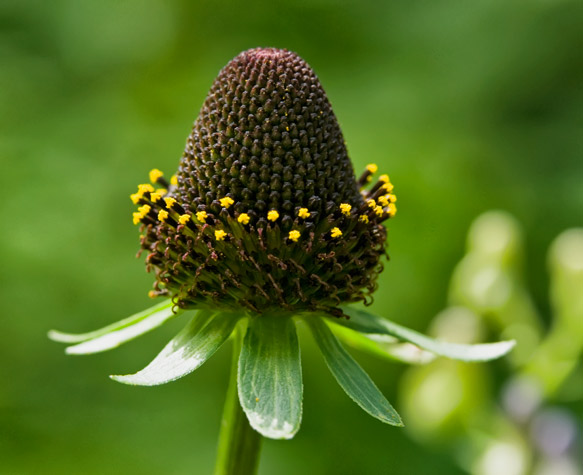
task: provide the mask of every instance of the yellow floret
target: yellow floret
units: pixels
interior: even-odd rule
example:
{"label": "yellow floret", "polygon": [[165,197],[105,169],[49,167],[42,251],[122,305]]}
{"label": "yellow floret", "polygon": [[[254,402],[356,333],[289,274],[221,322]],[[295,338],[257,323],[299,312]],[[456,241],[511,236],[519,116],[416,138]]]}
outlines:
{"label": "yellow floret", "polygon": [[350,214],[352,207],[350,204],[345,203],[341,203],[340,206],[341,213],[347,216],[350,216]]}
{"label": "yellow floret", "polygon": [[208,216],[207,212],[205,211],[200,211],[196,213],[196,216],[197,220],[203,223],[205,223]]}
{"label": "yellow floret", "polygon": [[384,213],[383,208],[382,206],[376,206],[374,210],[375,214],[380,217],[382,217]]}
{"label": "yellow floret", "polygon": [[392,183],[388,182],[382,186],[382,189],[390,193],[394,189],[394,185]]}
{"label": "yellow floret", "polygon": [[146,204],[138,208],[139,213],[144,217],[145,216],[150,212],[151,208],[149,205]]}
{"label": "yellow floret", "polygon": [[152,169],[149,173],[149,177],[150,181],[154,184],[157,183],[158,179],[162,177],[163,176],[163,172],[162,172],[158,169]]}
{"label": "yellow floret", "polygon": [[376,207],[376,203],[374,199],[371,199],[367,200],[367,206],[370,208],[374,208]]}
{"label": "yellow floret", "polygon": [[275,210],[270,210],[267,214],[267,219],[273,222],[275,222],[279,217],[279,213]]}
{"label": "yellow floret", "polygon": [[303,219],[306,219],[310,217],[310,213],[308,209],[306,208],[300,208],[298,212],[298,216]]}
{"label": "yellow floret", "polygon": [[191,216],[187,214],[182,214],[184,215],[179,216],[179,223],[183,225],[184,225],[190,221],[191,217]]}
{"label": "yellow floret", "polygon": [[133,224],[136,225],[141,222],[141,220],[143,217],[141,213],[139,212],[134,212],[132,216],[133,216]]}
{"label": "yellow floret", "polygon": [[301,234],[300,232],[296,230],[293,230],[289,232],[288,237],[291,241],[296,242],[297,242]]}
{"label": "yellow floret", "polygon": [[389,215],[389,217],[394,217],[397,211],[396,205],[394,203],[390,203],[387,211]]}
{"label": "yellow floret", "polygon": [[224,230],[215,230],[215,237],[217,241],[223,241],[225,238],[227,234]]}
{"label": "yellow floret", "polygon": [[219,200],[220,203],[223,207],[228,209],[233,203],[234,205],[234,201],[232,198],[228,197],[224,197]]}
{"label": "yellow floret", "polygon": [[342,236],[342,231],[337,227],[333,227],[331,231],[331,237],[334,238],[338,238]]}
{"label": "yellow floret", "polygon": [[178,183],[177,175],[173,175],[170,180],[170,184],[174,186],[176,186]]}
{"label": "yellow floret", "polygon": [[377,198],[380,205],[384,207],[388,206],[389,202],[389,196],[391,195],[384,195]]}
{"label": "yellow floret", "polygon": [[148,293],[148,297],[150,298],[154,298],[158,295],[157,294],[154,290],[150,290]]}
{"label": "yellow floret", "polygon": [[395,202],[397,201],[397,198],[395,194],[389,194],[388,197],[389,201],[394,203]]}
{"label": "yellow floret", "polygon": [[388,183],[390,181],[389,176],[388,174],[384,174],[380,176],[379,177],[379,181],[384,183]]}
{"label": "yellow floret", "polygon": [[154,203],[155,203],[162,198],[162,193],[161,195],[160,191],[155,191],[157,192],[151,193],[150,198],[150,200]]}
{"label": "yellow floret", "polygon": [[139,184],[138,187],[138,193],[142,194],[142,195],[147,192],[154,192],[154,187],[150,184]]}
{"label": "yellow floret", "polygon": [[372,174],[376,173],[378,169],[378,167],[376,164],[372,163],[366,166],[366,170]]}
{"label": "yellow floret", "polygon": [[238,216],[237,221],[240,223],[244,225],[246,225],[249,223],[250,219],[249,215],[246,213],[242,213]]}
{"label": "yellow floret", "polygon": [[369,222],[369,217],[366,215],[363,215],[359,216],[359,221],[365,223],[365,224]]}
{"label": "yellow floret", "polygon": [[167,219],[169,214],[168,211],[164,210],[160,210],[158,214],[158,219],[163,222]]}
{"label": "yellow floret", "polygon": [[138,204],[140,199],[142,198],[142,194],[138,192],[133,194],[132,195],[131,193],[130,198],[134,204]]}
{"label": "yellow floret", "polygon": [[165,197],[164,200],[168,209],[171,209],[174,204],[176,203],[176,199],[175,199],[171,197]]}

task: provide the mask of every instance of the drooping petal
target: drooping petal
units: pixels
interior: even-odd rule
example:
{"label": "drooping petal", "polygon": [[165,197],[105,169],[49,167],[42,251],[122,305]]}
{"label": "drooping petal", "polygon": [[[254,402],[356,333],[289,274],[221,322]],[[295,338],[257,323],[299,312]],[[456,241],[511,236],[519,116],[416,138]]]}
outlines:
{"label": "drooping petal", "polygon": [[171,303],[168,305],[134,323],[113,331],[107,332],[100,336],[66,348],[65,352],[68,354],[80,355],[81,354],[91,354],[106,351],[117,347],[157,328],[182,313],[181,309],[174,313]]}
{"label": "drooping petal", "polygon": [[429,337],[363,310],[344,306],[343,312],[351,318],[347,319],[341,318],[329,319],[335,323],[366,334],[389,335],[411,343],[434,354],[466,362],[493,360],[505,355],[516,345],[514,340],[483,344],[477,344],[473,345],[442,342]]}
{"label": "drooping petal", "polygon": [[159,304],[119,321],[97,330],[86,333],[78,334],[65,333],[55,330],[50,330],[48,333],[48,337],[52,340],[57,342],[73,344],[97,338],[107,334],[127,327],[135,324],[161,311],[172,307],[172,303],[170,299],[167,299]]}
{"label": "drooping petal", "polygon": [[314,315],[303,318],[309,326],[329,368],[339,384],[348,395],[352,399],[364,410],[372,416],[385,423],[396,426],[403,426],[400,416],[376,386],[367,374],[346,351],[328,327],[319,316]]}
{"label": "drooping petal", "polygon": [[189,324],[172,339],[148,366],[135,374],[125,375],[112,375],[111,378],[119,382],[131,385],[154,386],[176,380],[190,373],[199,367],[213,355],[228,338],[232,332],[240,317],[230,313],[215,313],[207,311],[199,311]]}
{"label": "drooping petal", "polygon": [[301,421],[303,388],[300,358],[300,350],[294,321],[288,316],[263,314],[250,319],[239,360],[238,379],[239,399],[252,427],[266,437],[274,439],[291,439],[299,429]]}
{"label": "drooping petal", "polygon": [[361,333],[340,325],[329,323],[329,326],[336,337],[342,342],[358,350],[365,351],[378,357],[384,358],[409,364],[426,364],[435,359],[435,354],[422,349],[417,346],[388,335],[368,334]]}

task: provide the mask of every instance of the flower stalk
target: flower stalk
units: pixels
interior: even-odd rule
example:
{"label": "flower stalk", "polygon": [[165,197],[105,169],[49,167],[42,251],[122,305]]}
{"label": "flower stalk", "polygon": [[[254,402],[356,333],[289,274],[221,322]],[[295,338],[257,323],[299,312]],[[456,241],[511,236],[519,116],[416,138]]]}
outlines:
{"label": "flower stalk", "polygon": [[240,406],[237,387],[238,367],[239,355],[241,350],[244,333],[240,325],[233,334],[233,353],[228,387],[222,416],[215,469],[215,475],[252,475],[256,473],[259,463],[259,458],[262,441],[262,436],[251,427],[245,414]]}

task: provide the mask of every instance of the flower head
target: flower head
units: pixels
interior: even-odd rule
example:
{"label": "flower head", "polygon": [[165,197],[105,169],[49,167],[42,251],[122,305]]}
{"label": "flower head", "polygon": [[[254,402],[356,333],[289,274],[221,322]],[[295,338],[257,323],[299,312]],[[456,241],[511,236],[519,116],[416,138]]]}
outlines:
{"label": "flower head", "polygon": [[393,186],[386,174],[373,183],[372,178],[379,168],[371,163],[356,179],[337,119],[315,73],[298,55],[285,50],[262,48],[245,51],[228,63],[214,82],[189,137],[176,175],[167,182],[159,169],[150,171],[150,184],[141,184],[130,199],[139,207],[133,214],[134,223],[141,224],[141,248],[145,251],[147,269],[156,275],[151,297],[166,296],[165,302],[101,330],[81,335],[51,332],[52,339],[75,344],[66,350],[73,355],[109,350],[157,327],[189,309],[197,310],[191,321],[146,368],[133,375],[113,376],[115,380],[129,384],[152,385],[165,383],[184,376],[205,362],[235,331],[241,348],[237,367],[238,398],[253,428],[269,438],[290,438],[298,431],[301,418],[302,384],[299,350],[294,321],[303,319],[319,344],[328,366],[344,390],[368,413],[388,424],[401,425],[400,417],[366,374],[348,354],[330,329],[365,348],[398,356],[390,350],[396,338],[433,353],[471,361],[498,357],[512,347],[507,343],[472,347],[439,343],[374,315],[346,306],[350,302],[370,301],[385,252],[386,231],[382,223],[396,214]]}

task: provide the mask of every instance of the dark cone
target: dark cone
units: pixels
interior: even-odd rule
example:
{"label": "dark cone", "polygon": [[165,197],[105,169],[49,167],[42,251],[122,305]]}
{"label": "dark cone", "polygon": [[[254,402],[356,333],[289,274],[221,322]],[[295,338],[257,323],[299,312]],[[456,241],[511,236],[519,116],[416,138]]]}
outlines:
{"label": "dark cone", "polygon": [[369,165],[357,182],[347,153],[340,127],[317,77],[306,63],[293,52],[269,48],[244,51],[225,67],[214,82],[188,140],[176,179],[168,183],[156,169],[150,173],[151,182],[170,189],[155,190],[151,185],[141,185],[131,199],[140,206],[134,216],[134,223],[142,223],[142,248],[147,251],[147,268],[156,272],[157,281],[152,295],[170,295],[178,306],[238,309],[242,307],[258,313],[275,309],[298,310],[322,310],[339,315],[338,304],[367,299],[375,289],[387,233],[380,223],[396,213],[391,184],[385,174],[369,191],[359,191],[376,171],[376,165]]}
{"label": "dark cone", "polygon": [[271,48],[257,48],[242,53],[233,59],[219,74],[212,86],[188,139],[178,174],[178,192],[182,201],[196,208],[202,205],[217,208],[219,198],[228,196],[234,199],[237,212],[255,211],[260,214],[272,208],[293,216],[294,207],[308,207],[313,211],[319,211],[329,201],[337,205],[343,202],[357,202],[361,199],[338,122],[320,82],[308,64],[295,53]]}

